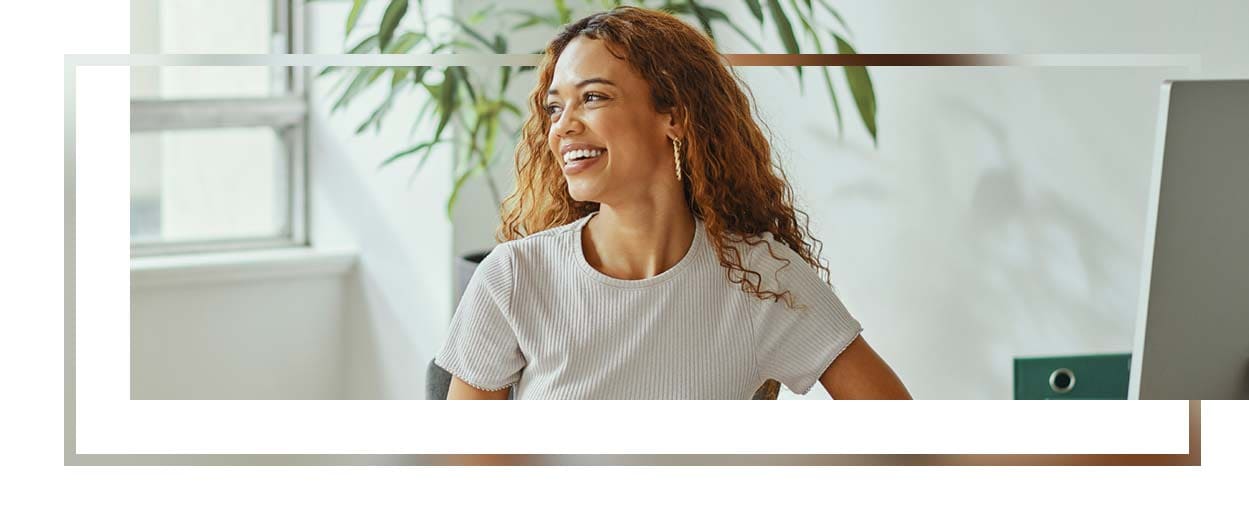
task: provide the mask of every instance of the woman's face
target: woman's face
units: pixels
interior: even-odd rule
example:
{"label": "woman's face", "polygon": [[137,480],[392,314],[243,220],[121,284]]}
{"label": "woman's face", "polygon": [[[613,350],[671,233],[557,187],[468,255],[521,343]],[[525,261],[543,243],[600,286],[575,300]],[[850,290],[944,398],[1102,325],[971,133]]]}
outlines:
{"label": "woman's face", "polygon": [[[675,134],[671,116],[655,112],[649,85],[627,62],[612,55],[603,41],[577,36],[564,49],[557,61],[545,105],[551,123],[548,138],[549,148],[563,169],[571,197],[579,201],[592,201],[614,205],[641,198],[658,188],[679,188],[675,175],[672,149],[667,137]],[[567,155],[570,149],[589,156],[579,159],[577,154]]]}

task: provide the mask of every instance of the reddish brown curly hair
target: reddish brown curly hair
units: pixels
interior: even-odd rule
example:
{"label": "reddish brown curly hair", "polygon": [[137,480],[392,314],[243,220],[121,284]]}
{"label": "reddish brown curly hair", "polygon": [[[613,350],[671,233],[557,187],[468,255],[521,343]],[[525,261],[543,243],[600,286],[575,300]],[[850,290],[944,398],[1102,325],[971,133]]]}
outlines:
{"label": "reddish brown curly hair", "polygon": [[[770,143],[753,116],[749,90],[708,37],[669,13],[626,5],[570,23],[548,44],[537,70],[538,81],[529,98],[530,112],[523,126],[515,157],[516,189],[502,202],[502,221],[495,238],[505,242],[574,221],[598,209],[600,203],[577,201],[571,197],[560,164],[546,145],[551,122],[544,106],[546,93],[552,81],[556,62],[569,42],[580,36],[604,41],[615,56],[625,59],[650,85],[654,107],[658,113],[674,113],[686,131],[681,155],[685,198],[692,212],[704,220],[707,233],[730,282],[739,283],[743,291],[764,300],[786,299],[792,309],[792,293],[761,290],[761,274],[743,267],[739,251],[728,242],[760,243],[762,233],[769,232],[828,279],[828,269],[819,262],[819,250],[806,242],[804,235],[822,250],[822,243],[810,236],[809,226],[799,227],[795,213],[808,214],[794,208],[792,189],[779,163],[773,163]],[[767,244],[770,255],[780,260],[771,247]]]}

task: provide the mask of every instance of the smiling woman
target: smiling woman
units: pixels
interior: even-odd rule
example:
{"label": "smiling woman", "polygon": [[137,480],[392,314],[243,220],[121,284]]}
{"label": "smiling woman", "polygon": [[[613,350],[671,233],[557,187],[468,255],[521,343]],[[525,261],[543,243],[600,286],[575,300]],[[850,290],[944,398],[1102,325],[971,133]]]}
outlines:
{"label": "smiling woman", "polygon": [[834,293],[811,242],[820,243],[798,224],[791,185],[772,161],[770,144],[753,118],[745,89],[707,37],[670,14],[623,6],[570,24],[547,46],[516,155],[516,189],[505,201],[499,244],[477,269],[453,318],[450,333],[435,362],[454,375],[448,398],[506,398],[512,385],[517,398],[642,399],[749,399],[766,381],[774,380],[803,395],[819,380],[834,398],[908,398],[906,388],[859,334],[863,329]]}

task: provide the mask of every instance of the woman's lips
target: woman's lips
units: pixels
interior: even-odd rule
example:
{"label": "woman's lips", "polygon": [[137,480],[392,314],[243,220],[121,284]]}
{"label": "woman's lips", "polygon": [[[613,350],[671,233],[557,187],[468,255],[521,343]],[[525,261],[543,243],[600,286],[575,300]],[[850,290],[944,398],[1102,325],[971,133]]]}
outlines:
{"label": "woman's lips", "polygon": [[571,161],[564,165],[564,173],[569,175],[581,172],[595,165],[606,156],[607,152],[606,151],[595,157]]}

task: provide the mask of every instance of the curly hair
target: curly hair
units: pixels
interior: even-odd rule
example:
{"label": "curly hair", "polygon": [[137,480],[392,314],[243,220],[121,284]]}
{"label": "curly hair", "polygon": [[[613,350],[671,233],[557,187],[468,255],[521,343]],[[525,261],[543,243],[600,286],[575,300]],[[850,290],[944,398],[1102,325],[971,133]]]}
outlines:
{"label": "curly hair", "polygon": [[[809,225],[800,228],[795,213],[801,213],[809,224],[809,215],[794,208],[793,191],[780,164],[772,161],[771,145],[751,113],[753,95],[707,36],[667,12],[624,6],[589,16],[565,26],[546,48],[537,72],[537,83],[529,98],[530,112],[524,123],[515,156],[516,187],[501,204],[502,220],[495,238],[503,242],[572,222],[598,209],[599,203],[572,199],[556,156],[549,150],[546,138],[552,122],[544,107],[546,92],[552,82],[556,62],[567,45],[578,36],[604,41],[614,56],[626,60],[650,86],[652,102],[658,113],[672,113],[686,131],[681,157],[685,199],[692,213],[701,218],[729,282],[740,284],[743,291],[765,301],[785,299],[793,309],[792,293],[761,290],[761,274],[743,267],[740,252],[728,242],[743,242],[752,245],[767,241],[760,236],[767,231],[822,274],[828,285],[828,269],[819,262],[820,241],[810,237]],[[768,242],[767,248],[774,259],[790,261],[777,256]],[[803,239],[807,235],[819,250]]]}

